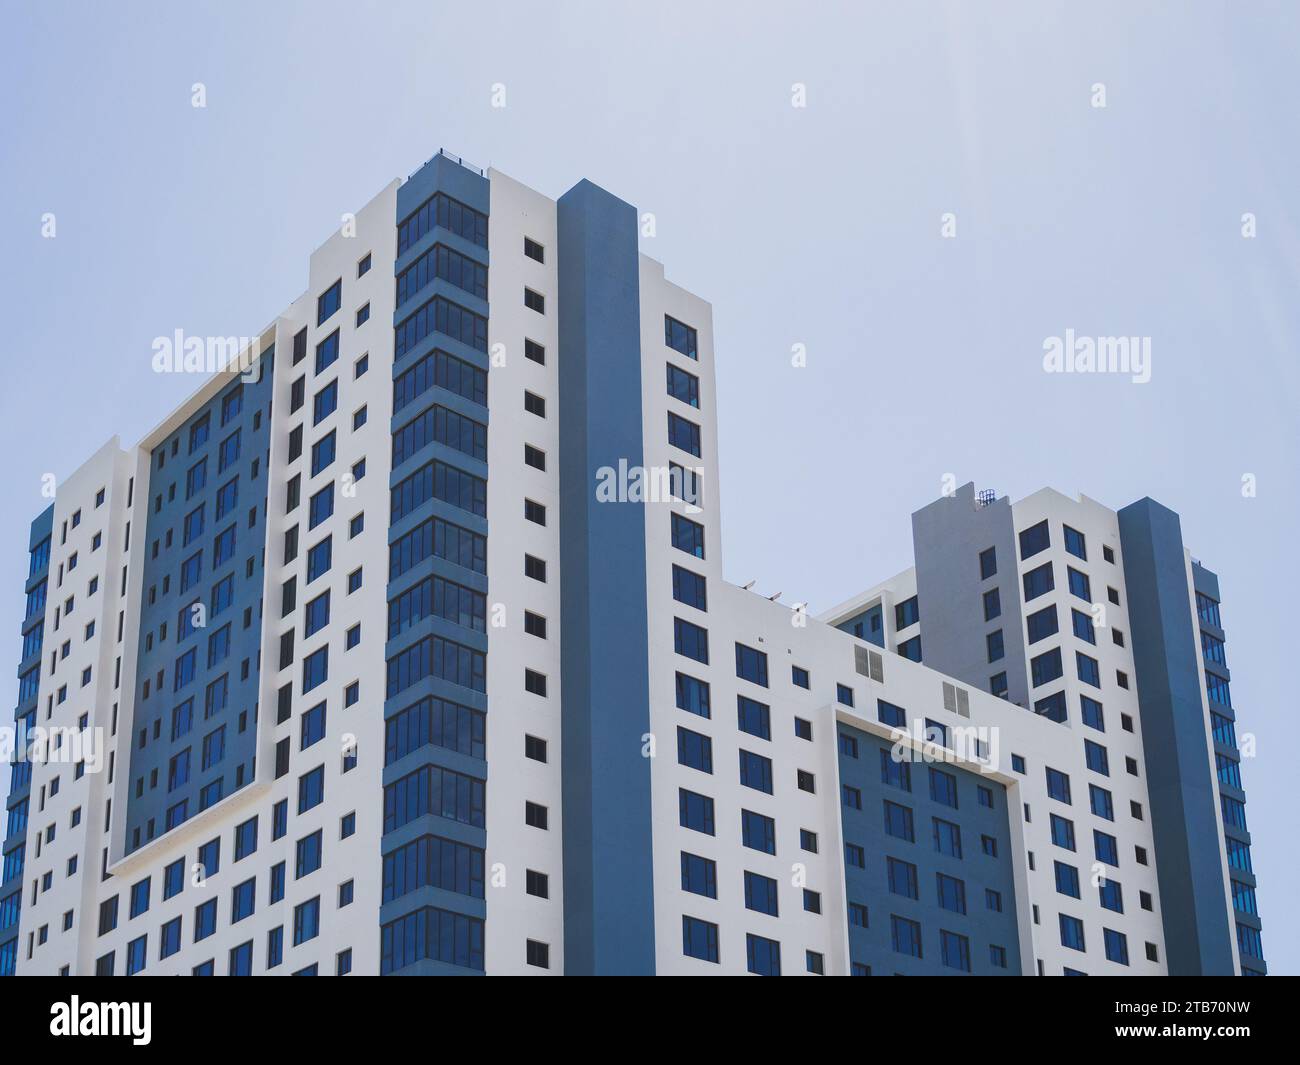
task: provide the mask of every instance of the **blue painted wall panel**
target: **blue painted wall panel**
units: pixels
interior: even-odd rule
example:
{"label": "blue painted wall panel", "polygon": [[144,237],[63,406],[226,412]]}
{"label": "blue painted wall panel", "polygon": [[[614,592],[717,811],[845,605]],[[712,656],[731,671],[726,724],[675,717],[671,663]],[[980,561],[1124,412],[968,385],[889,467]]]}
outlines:
{"label": "blue painted wall panel", "polygon": [[596,470],[624,459],[631,467],[643,464],[638,246],[636,209],[585,180],[561,197],[558,206],[561,545],[562,599],[562,747],[566,972],[570,974],[651,974],[655,969],[650,788],[651,761],[641,756],[641,738],[649,729],[645,524],[640,505],[595,501]]}
{"label": "blue painted wall panel", "polygon": [[1231,943],[1232,931],[1224,900],[1223,860],[1215,812],[1217,797],[1202,703],[1199,640],[1194,627],[1179,516],[1147,497],[1118,512],[1143,739],[1153,838],[1155,848],[1168,969],[1171,975],[1230,975],[1234,972]]}

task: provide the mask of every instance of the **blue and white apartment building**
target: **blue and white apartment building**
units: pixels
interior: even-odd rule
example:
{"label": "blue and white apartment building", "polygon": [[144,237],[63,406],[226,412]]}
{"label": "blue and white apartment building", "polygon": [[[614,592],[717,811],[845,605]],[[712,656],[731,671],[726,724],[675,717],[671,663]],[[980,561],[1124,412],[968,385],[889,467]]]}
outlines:
{"label": "blue and white apartment building", "polygon": [[247,373],[215,373],[136,445],[110,441],[58,486],[55,502],[32,522],[0,904],[0,974],[199,975],[708,974],[1261,975],[1265,970],[1217,577],[1188,554],[1176,514],[1148,498],[1118,510],[1045,490],[1016,503],[965,487],[913,514],[915,566],[817,617],[722,581],[712,310],[639,252],[637,210],[586,180],[554,201],[496,171],[480,172],[441,152],[405,181],[394,181],[310,257],[308,288],[246,350]]}

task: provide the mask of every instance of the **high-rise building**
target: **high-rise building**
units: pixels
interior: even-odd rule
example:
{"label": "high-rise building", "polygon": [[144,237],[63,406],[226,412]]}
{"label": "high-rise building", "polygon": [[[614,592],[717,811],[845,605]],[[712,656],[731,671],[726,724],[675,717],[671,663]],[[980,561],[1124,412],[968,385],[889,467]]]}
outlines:
{"label": "high-rise building", "polygon": [[112,440],[58,487],[55,503],[33,522],[0,907],[0,974],[868,973],[1263,973],[1216,577],[1186,556],[1176,515],[1147,499],[1118,512],[1044,491],[1014,505],[964,487],[914,515],[916,567],[819,618],[723,581],[711,310],[639,251],[636,209],[585,180],[556,200],[440,153],[406,180],[392,183],[310,257],[308,290],[248,345],[176,336],[157,349],[158,370],[201,369],[213,351],[238,352],[236,370],[215,373],[134,447]]}

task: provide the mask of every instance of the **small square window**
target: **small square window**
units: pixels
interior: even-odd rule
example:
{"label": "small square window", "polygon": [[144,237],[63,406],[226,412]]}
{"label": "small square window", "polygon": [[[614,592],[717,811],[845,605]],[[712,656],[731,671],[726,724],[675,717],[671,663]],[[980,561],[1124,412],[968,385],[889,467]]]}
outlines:
{"label": "small square window", "polygon": [[357,267],[357,277],[361,277],[371,269],[372,261],[372,256],[369,252],[359,260]]}
{"label": "small square window", "polygon": [[525,236],[524,241],[524,255],[540,263],[544,263],[544,249],[541,244]]}

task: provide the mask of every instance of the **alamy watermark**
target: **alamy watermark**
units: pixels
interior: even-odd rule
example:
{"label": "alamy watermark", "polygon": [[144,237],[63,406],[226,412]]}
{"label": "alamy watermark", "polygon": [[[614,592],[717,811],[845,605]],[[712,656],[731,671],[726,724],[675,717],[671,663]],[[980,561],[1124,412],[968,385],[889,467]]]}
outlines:
{"label": "alamy watermark", "polygon": [[0,764],[29,762],[43,764],[56,764],[83,765],[86,772],[96,774],[103,768],[105,745],[102,728],[84,728],[34,726],[30,728],[3,726],[0,730]]}
{"label": "alamy watermark", "polygon": [[254,383],[260,379],[261,366],[257,338],[230,336],[188,336],[180,328],[170,336],[158,336],[153,340],[151,365],[155,373],[198,373],[209,374],[224,372],[243,377],[246,383]]}
{"label": "alamy watermark", "polygon": [[999,766],[1000,730],[997,726],[947,726],[916,717],[908,728],[895,728],[891,730],[892,747],[891,756],[893,762],[975,764],[982,773],[996,772]]}
{"label": "alamy watermark", "polygon": [[1090,373],[1129,374],[1134,384],[1146,384],[1151,378],[1151,337],[1098,337],[1078,336],[1073,329],[1066,329],[1064,337],[1052,336],[1043,341],[1043,370],[1048,373]]}
{"label": "alamy watermark", "polygon": [[699,513],[702,505],[701,469],[671,464],[667,467],[630,465],[626,459],[620,458],[616,467],[606,465],[597,468],[595,482],[595,497],[597,502],[655,503],[677,501],[687,503],[687,513]]}

